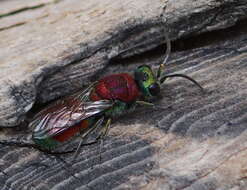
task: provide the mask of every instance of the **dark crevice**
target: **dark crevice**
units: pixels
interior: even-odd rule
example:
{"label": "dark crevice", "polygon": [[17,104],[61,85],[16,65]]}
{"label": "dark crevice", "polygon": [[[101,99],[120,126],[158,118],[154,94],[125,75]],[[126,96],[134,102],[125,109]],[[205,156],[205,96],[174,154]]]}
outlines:
{"label": "dark crevice", "polygon": [[[185,37],[171,42],[171,52],[180,52],[203,47],[216,44],[219,44],[227,40],[237,38],[247,33],[247,19],[239,21],[233,26],[225,29],[216,30],[210,32],[206,32],[195,36],[189,37]],[[114,57],[110,62],[112,65],[125,63],[129,63],[136,62],[136,60],[145,59],[148,57],[159,57],[163,55],[164,55],[164,51],[166,48],[165,43],[149,51],[129,57],[125,58],[121,58],[118,56]]]}
{"label": "dark crevice", "polygon": [[0,15],[0,19],[4,17],[10,16],[23,12],[28,10],[32,10],[40,8],[45,6],[47,4],[41,4],[39,5],[34,6],[30,7],[27,7],[21,8],[11,12],[4,14]]}
{"label": "dark crevice", "polygon": [[[6,30],[16,27],[23,25],[27,23],[26,21],[22,21],[24,22],[20,22],[9,26],[0,28],[0,32],[4,30]],[[36,17],[37,20],[40,19],[44,18],[48,16],[48,14],[45,15],[37,18]]]}
{"label": "dark crevice", "polygon": [[[223,18],[227,15],[228,11],[232,4],[230,3],[229,5],[227,4],[220,7],[214,7],[205,12],[193,13],[187,17],[181,18],[175,25],[178,27],[174,30],[172,24],[169,28],[169,22],[167,22],[168,27],[170,31],[170,38],[172,39],[176,38],[180,36],[180,39],[175,41],[180,41],[183,39],[189,38],[194,39],[193,36],[201,36],[197,34],[199,34],[203,31],[210,31],[206,33],[211,33],[214,27],[218,32],[217,27],[225,27],[235,25],[236,20],[232,21],[229,18],[229,23],[223,26],[216,26],[226,19]],[[122,60],[131,57],[131,58],[145,53],[152,49],[156,50],[160,48],[155,48],[160,42],[164,40],[164,35],[160,35],[160,31],[157,30],[157,33],[152,37],[148,36],[148,38],[143,38],[139,44],[132,45],[130,44],[134,42],[129,43],[130,47],[128,46],[124,49],[122,49],[123,44],[121,44],[117,47],[121,50],[112,60]],[[183,37],[181,38],[181,34],[179,34],[178,30],[183,30],[187,31],[182,35]],[[155,26],[151,26],[151,28],[155,29]],[[132,40],[129,36],[129,41]],[[135,36],[139,36],[136,33]],[[202,19],[195,19],[200,18]]]}
{"label": "dark crevice", "polygon": [[21,22],[7,27],[0,28],[0,31],[6,30],[16,27],[26,24],[26,22]]}
{"label": "dark crevice", "polygon": [[29,10],[33,10],[44,7],[45,6],[51,4],[55,4],[60,2],[61,1],[63,0],[54,0],[53,2],[43,3],[33,6],[29,6],[18,9],[8,13],[2,14],[0,14],[0,19],[5,17],[10,16],[21,13],[22,12],[28,11]]}

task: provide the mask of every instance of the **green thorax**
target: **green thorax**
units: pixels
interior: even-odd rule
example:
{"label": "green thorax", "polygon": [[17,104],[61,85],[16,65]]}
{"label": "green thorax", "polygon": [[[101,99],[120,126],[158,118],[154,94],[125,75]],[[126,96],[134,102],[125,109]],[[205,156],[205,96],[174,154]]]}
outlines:
{"label": "green thorax", "polygon": [[126,103],[122,101],[116,100],[115,99],[114,104],[110,109],[105,112],[105,115],[112,118],[117,117],[118,117],[127,113],[131,112],[135,110],[136,105],[135,101],[134,103]]}

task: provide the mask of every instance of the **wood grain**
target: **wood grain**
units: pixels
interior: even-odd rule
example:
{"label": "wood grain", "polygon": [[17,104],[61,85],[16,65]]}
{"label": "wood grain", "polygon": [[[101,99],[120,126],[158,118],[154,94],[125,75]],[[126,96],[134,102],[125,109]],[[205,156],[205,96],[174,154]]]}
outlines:
{"label": "wood grain", "polygon": [[199,0],[195,3],[191,0],[170,1],[164,0],[128,0],[124,1],[106,0],[79,1],[75,0],[38,0],[34,1],[28,0],[21,1],[17,0],[6,1],[2,0],[0,4],[0,108],[0,126],[5,127],[16,126],[25,120],[27,112],[38,102],[43,103],[84,87],[95,79],[95,75],[108,65],[111,59],[128,57],[155,48],[164,42],[164,29],[168,30],[169,35],[172,40],[205,32],[228,27],[234,25],[237,21],[247,17],[246,10],[247,5],[246,0],[233,1],[229,0],[220,1],[216,0]]}
{"label": "wood grain", "polygon": [[[179,190],[224,189],[246,189],[247,182],[246,178],[247,150],[247,103],[246,99],[247,89],[247,34],[247,23],[244,21],[232,28],[178,41],[173,44],[174,50],[164,73],[184,73],[196,79],[205,88],[206,93],[202,94],[198,88],[189,82],[181,79],[168,80],[164,85],[162,91],[164,97],[155,102],[164,109],[139,108],[135,113],[127,115],[114,122],[108,135],[105,140],[101,155],[103,159],[99,160],[99,145],[83,147],[75,163],[71,163],[71,156],[67,155],[56,157],[34,150],[26,148],[17,148],[1,146],[0,159],[0,182],[2,190],[14,190],[33,189],[37,190],[88,189],[152,189]],[[131,59],[117,60],[106,69],[106,73],[127,69],[131,70],[137,64],[151,64],[156,69],[162,58],[163,47]],[[23,131],[10,132],[4,131],[11,138],[17,136],[25,138],[26,134],[20,135]],[[76,142],[72,141],[67,147],[76,146]],[[70,164],[65,164],[64,160]]]}

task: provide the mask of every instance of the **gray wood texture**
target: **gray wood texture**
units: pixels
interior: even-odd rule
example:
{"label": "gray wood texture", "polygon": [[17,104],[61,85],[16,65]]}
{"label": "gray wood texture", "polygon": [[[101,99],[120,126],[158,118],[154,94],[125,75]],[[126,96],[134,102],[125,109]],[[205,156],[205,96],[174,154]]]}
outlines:
{"label": "gray wood texture", "polygon": [[[169,27],[169,34],[174,41],[172,45],[173,49],[171,56],[165,69],[165,73],[181,73],[189,75],[198,81],[205,88],[206,93],[202,94],[199,89],[188,81],[181,79],[173,79],[166,81],[162,89],[163,97],[157,100],[156,104],[164,108],[149,108],[141,107],[135,112],[127,115],[114,121],[102,148],[101,161],[99,157],[99,144],[83,147],[75,162],[71,163],[72,155],[51,156],[30,148],[19,148],[0,145],[0,189],[4,190],[107,189],[161,189],[170,190],[177,189],[181,190],[234,189],[246,189],[247,185],[247,135],[246,131],[247,123],[247,24],[246,20],[236,21],[245,17],[246,3],[239,1],[209,1],[218,5],[226,5],[211,19],[211,11],[216,9],[205,7],[203,3],[208,1],[200,1],[192,5],[187,1],[179,1],[176,7],[172,2],[168,2],[164,18],[168,18],[166,23]],[[164,26],[163,20],[140,22],[127,22],[109,34],[114,37],[107,41],[103,36],[96,39],[89,35],[92,40],[87,46],[81,42],[81,33],[77,31],[80,21],[74,23],[75,15],[80,13],[71,11],[72,7],[77,10],[81,8],[79,1],[44,1],[28,5],[28,1],[18,4],[19,13],[10,15],[16,10],[5,1],[1,1],[9,10],[0,8],[1,15],[0,21],[4,21],[10,17],[18,17],[30,10],[31,17],[25,17],[28,21],[23,25],[10,27],[1,23],[4,29],[0,31],[1,49],[1,83],[6,85],[1,87],[1,112],[17,109],[9,105],[19,106],[35,101],[44,102],[71,91],[75,90],[77,85],[86,85],[97,78],[110,73],[133,71],[138,65],[148,64],[157,69],[163,58],[164,54],[163,39],[162,30]],[[71,16],[61,17],[60,10],[56,12],[59,16],[54,23],[54,33],[45,33],[44,38],[31,41],[33,32],[45,32],[48,28],[42,28],[40,22],[46,25],[45,21],[49,16],[36,20],[33,14],[48,7],[54,11],[54,6],[66,7]],[[13,128],[1,128],[0,139],[28,139],[32,129],[27,129],[20,126]],[[28,109],[22,108],[21,114],[15,114],[16,119],[9,115],[3,120],[1,115],[1,126],[7,122],[18,123],[20,117],[25,115]],[[144,5],[135,1],[128,1],[123,9],[132,12],[129,6],[133,8]],[[147,9],[152,6],[162,8],[159,3],[143,1]],[[125,34],[128,27],[135,33],[122,38],[116,36],[121,33]],[[96,3],[89,7],[83,5],[83,10],[88,11],[102,4],[91,1]],[[78,138],[65,145],[65,149],[76,146]],[[4,93],[8,95],[12,104],[3,103]],[[181,17],[170,17],[179,9]],[[148,13],[143,8],[133,14]],[[143,47],[135,46],[140,40],[144,42]],[[197,6],[201,9],[188,10],[192,6]],[[117,6],[116,4],[104,4],[105,7]],[[69,6],[71,2],[77,2],[77,6]],[[16,101],[23,98],[23,102],[16,105]],[[65,23],[74,27],[65,29]],[[29,65],[20,65],[24,59]],[[78,80],[74,87],[69,88],[73,82]],[[59,52],[49,51],[51,46]],[[235,25],[227,29],[212,31],[230,26]],[[6,77],[10,77],[11,82],[6,82]],[[66,43],[63,50],[63,45],[56,47],[60,44]],[[202,23],[201,27],[192,27]],[[54,37],[55,27],[58,33]],[[20,38],[13,37],[20,33]],[[8,91],[14,91],[14,96]],[[212,21],[206,23],[207,18]],[[146,36],[150,36],[150,42]],[[70,37],[75,40],[69,41]],[[60,41],[63,37],[65,42]],[[28,27],[30,34],[26,31]],[[76,48],[79,43],[80,47]]]}
{"label": "gray wood texture", "polygon": [[[0,126],[15,126],[25,119],[26,114],[32,107],[35,102],[46,102],[77,89],[90,83],[90,79],[95,79],[95,74],[108,65],[109,61],[116,57],[130,56],[153,48],[164,42],[164,29],[168,29],[170,38],[174,40],[182,37],[231,26],[239,20],[246,18],[246,0],[233,1],[199,0],[195,2],[191,0],[168,1],[153,0],[129,0],[125,1],[99,0],[88,1],[66,0],[48,0],[36,1],[28,0],[22,1],[12,0],[10,1],[1,1],[0,24],[0,88]],[[138,47],[140,43],[144,44]],[[70,85],[77,83],[78,85]]]}

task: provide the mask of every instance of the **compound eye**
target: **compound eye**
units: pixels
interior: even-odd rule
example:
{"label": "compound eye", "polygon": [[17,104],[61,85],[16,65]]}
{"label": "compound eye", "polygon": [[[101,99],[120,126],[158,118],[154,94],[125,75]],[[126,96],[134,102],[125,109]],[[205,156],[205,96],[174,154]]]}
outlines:
{"label": "compound eye", "polygon": [[149,87],[149,91],[152,96],[157,96],[160,92],[160,87],[158,83],[154,83]]}
{"label": "compound eye", "polygon": [[140,81],[145,81],[149,78],[148,77],[147,73],[141,72],[136,72],[135,74],[135,78]]}

